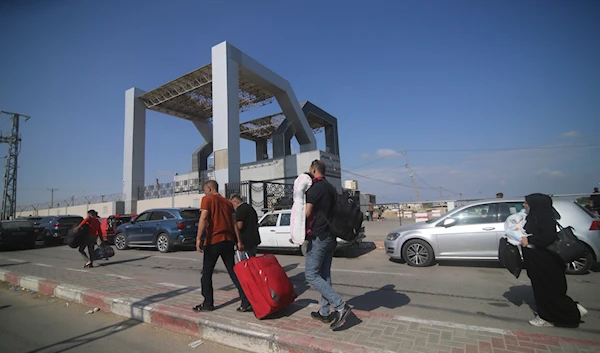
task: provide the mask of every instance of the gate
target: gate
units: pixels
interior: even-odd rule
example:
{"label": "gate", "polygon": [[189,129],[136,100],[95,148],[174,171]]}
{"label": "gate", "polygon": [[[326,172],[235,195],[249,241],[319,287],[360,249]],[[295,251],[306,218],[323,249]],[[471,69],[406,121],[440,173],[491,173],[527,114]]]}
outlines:
{"label": "gate", "polygon": [[260,214],[270,211],[286,209],[291,209],[293,202],[293,184],[257,181],[245,181],[237,183],[230,183],[226,184],[226,195],[229,199],[233,194],[238,194]]}

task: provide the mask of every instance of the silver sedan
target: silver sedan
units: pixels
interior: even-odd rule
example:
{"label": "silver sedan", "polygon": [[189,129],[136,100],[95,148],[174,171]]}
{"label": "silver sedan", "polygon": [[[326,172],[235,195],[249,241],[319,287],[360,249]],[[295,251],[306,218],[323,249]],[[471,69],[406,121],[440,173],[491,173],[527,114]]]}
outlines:
{"label": "silver sedan", "polygon": [[[392,230],[384,243],[386,254],[393,259],[404,260],[408,265],[420,267],[430,266],[436,260],[497,260],[499,240],[504,236],[504,222],[509,215],[520,211],[523,207],[523,200],[494,199],[475,202],[453,210],[441,217],[424,222],[400,227]],[[567,273],[574,274],[585,274],[597,260],[600,253],[600,219],[586,209],[572,201],[557,198],[553,202],[555,208],[561,215],[560,223],[565,227],[572,226],[575,234],[588,248],[588,252],[583,258],[568,264]]]}

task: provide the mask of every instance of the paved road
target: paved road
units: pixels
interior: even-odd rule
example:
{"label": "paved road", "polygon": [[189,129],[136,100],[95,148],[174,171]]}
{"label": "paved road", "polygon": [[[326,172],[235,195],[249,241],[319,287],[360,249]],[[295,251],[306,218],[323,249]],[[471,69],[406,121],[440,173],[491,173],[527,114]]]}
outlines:
{"label": "paved road", "polygon": [[171,332],[132,320],[101,312],[90,315],[85,314],[90,308],[75,304],[66,305],[65,301],[23,291],[14,292],[8,289],[8,285],[2,284],[0,288],[0,351],[15,353],[26,352],[30,353],[69,352],[99,353],[112,352],[180,352],[219,353],[242,353],[243,351],[209,342],[205,342],[196,348],[190,348],[189,344],[199,339]]}
{"label": "paved road", "polygon": [[[529,281],[524,272],[518,280],[494,263],[473,263],[445,262],[431,268],[413,268],[406,265],[389,261],[382,250],[354,249],[335,257],[333,273],[334,286],[347,301],[358,309],[426,319],[515,330],[531,331],[556,335],[565,334],[564,330],[543,328],[539,329],[529,326],[527,322],[532,316],[533,297]],[[102,266],[89,270],[99,273],[154,280],[188,286],[199,286],[202,255],[194,251],[184,251],[162,254],[155,250],[134,250],[118,251],[115,257],[109,261],[97,262]],[[600,336],[600,304],[597,295],[600,289],[600,269],[596,268],[595,272],[582,276],[568,276],[570,295],[590,310],[590,315],[578,330],[569,330],[568,336],[591,339]],[[3,258],[72,268],[81,271],[82,262],[76,250],[64,246],[24,251],[13,251],[0,254]],[[304,259],[301,255],[281,253],[277,257],[298,289],[299,300],[317,301],[319,295],[307,286],[304,280]],[[234,290],[222,264],[218,264],[214,288],[225,290]],[[388,222],[379,222],[381,227]]]}

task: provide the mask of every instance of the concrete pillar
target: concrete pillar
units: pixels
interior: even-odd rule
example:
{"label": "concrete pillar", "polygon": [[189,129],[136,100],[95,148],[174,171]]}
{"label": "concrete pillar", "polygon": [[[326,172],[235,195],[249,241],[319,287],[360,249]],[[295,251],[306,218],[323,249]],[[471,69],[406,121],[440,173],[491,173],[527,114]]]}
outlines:
{"label": "concrete pillar", "polygon": [[192,155],[192,172],[197,173],[200,180],[202,176],[202,172],[208,170],[208,158],[213,152],[213,144],[208,142],[204,142]]}
{"label": "concrete pillar", "polygon": [[242,59],[234,60],[233,55],[240,55],[238,50],[234,50],[226,41],[212,47],[212,78],[213,100],[213,136],[217,137],[213,139],[215,172],[215,177],[219,185],[219,192],[225,196],[225,184],[240,182],[240,161],[239,98],[238,94],[239,86],[239,69],[238,62]]}
{"label": "concrete pillar", "polygon": [[286,120],[284,120],[282,124],[278,127],[273,135],[272,141],[273,143],[273,158],[279,158],[284,157],[291,154],[291,140],[294,136],[296,131],[293,125]]}
{"label": "concrete pillar", "polygon": [[136,213],[139,188],[144,186],[145,178],[145,145],[146,123],[146,106],[138,97],[146,92],[136,88],[132,88],[126,91],[125,98],[125,111],[123,173],[123,190],[125,202],[125,213]]}
{"label": "concrete pillar", "polygon": [[267,140],[257,140],[256,142],[255,140],[256,148],[256,161],[260,161],[268,159],[268,147]]}
{"label": "concrete pillar", "polygon": [[300,146],[300,152],[306,152],[318,149],[317,148],[316,139],[312,130],[309,125],[304,113],[300,107],[294,94],[294,93],[289,86],[289,91],[276,95],[276,99],[282,110],[286,118],[295,129],[295,135]]}
{"label": "concrete pillar", "polygon": [[326,152],[330,153],[336,156],[340,156],[339,146],[338,131],[337,123],[334,125],[329,125],[325,127],[325,134]]}

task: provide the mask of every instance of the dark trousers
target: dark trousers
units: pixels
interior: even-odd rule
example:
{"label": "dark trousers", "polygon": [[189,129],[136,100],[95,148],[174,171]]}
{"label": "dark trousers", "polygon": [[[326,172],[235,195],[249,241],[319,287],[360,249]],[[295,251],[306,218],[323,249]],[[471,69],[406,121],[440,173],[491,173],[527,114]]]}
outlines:
{"label": "dark trousers", "polygon": [[[93,263],[94,257],[94,247],[97,241],[97,237],[95,236],[88,235],[87,237],[82,243],[79,247],[79,253],[81,254],[85,261],[90,261],[90,263]],[[85,250],[86,246],[88,251],[89,257],[86,255]]]}
{"label": "dark trousers", "polygon": [[212,278],[215,266],[220,256],[234,284],[238,290],[242,303],[241,305],[245,307],[249,305],[249,303],[243,291],[236,275],[233,269],[235,263],[234,258],[235,255],[234,242],[226,241],[206,246],[204,249],[202,276],[201,280],[202,290],[202,294],[205,299],[204,303],[210,306],[214,306],[214,292]]}

